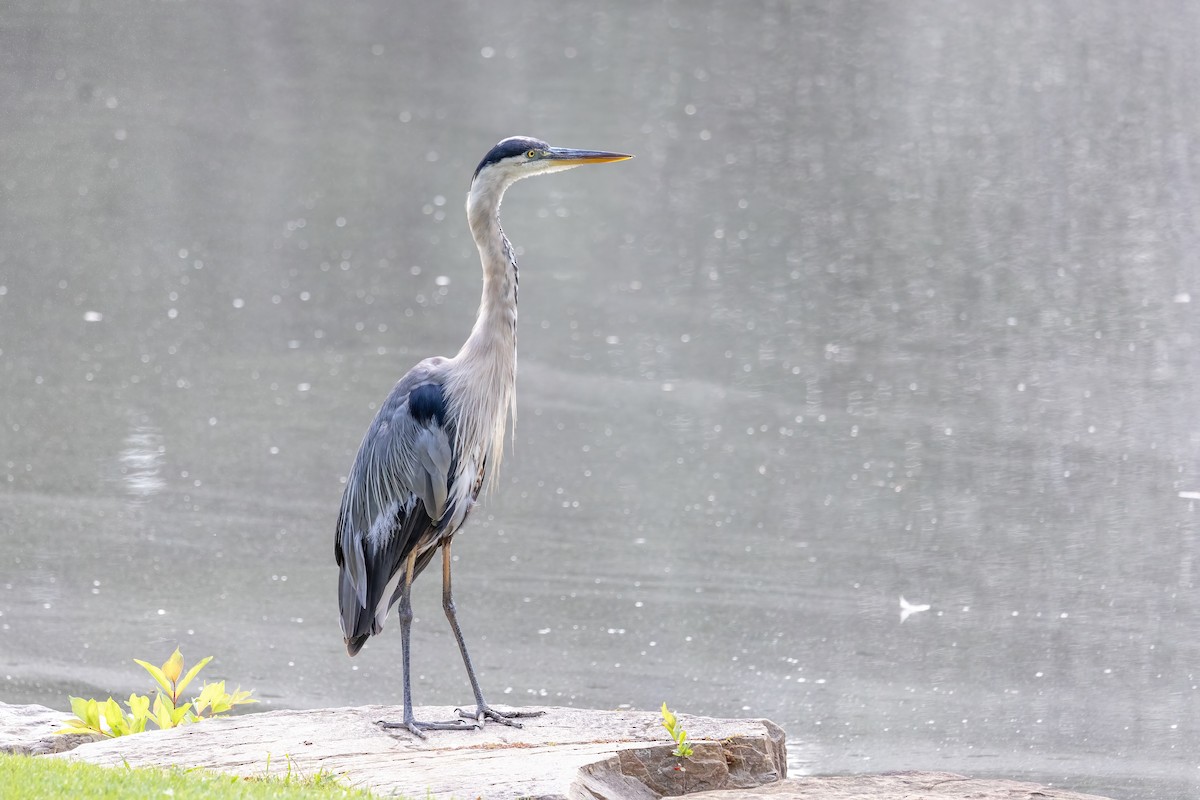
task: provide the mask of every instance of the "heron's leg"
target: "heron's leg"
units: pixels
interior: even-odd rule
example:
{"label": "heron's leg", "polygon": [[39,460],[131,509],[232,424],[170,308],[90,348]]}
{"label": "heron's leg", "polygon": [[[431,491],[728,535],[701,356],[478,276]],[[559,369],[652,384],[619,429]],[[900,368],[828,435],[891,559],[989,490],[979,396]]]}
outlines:
{"label": "heron's leg", "polygon": [[389,722],[381,721],[377,724],[386,729],[403,728],[420,738],[425,738],[423,730],[449,730],[480,727],[465,720],[460,719],[443,722],[424,722],[415,720],[412,708],[410,674],[410,633],[413,616],[411,604],[411,591],[416,555],[415,549],[407,559],[398,611],[401,629],[403,684],[403,709],[404,719],[400,722]]}
{"label": "heron's leg", "polygon": [[482,726],[486,718],[507,725],[518,728],[523,727],[513,719],[541,716],[545,712],[521,712],[517,711],[503,712],[494,710],[485,702],[480,685],[474,671],[456,615],[456,610],[452,595],[450,539],[446,539],[442,544],[443,566],[443,607],[458,645],[476,701],[476,714],[469,714],[460,709],[459,714],[467,719],[474,720],[477,726]]}

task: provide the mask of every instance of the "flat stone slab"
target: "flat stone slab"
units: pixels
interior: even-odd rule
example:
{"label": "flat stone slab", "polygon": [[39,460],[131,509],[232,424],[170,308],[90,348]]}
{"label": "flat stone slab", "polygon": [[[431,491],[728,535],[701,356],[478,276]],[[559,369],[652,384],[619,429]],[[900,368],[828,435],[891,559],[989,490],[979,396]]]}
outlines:
{"label": "flat stone slab", "polygon": [[38,705],[13,705],[0,702],[0,752],[28,755],[43,755],[68,751],[84,743],[95,741],[103,737],[86,735],[55,735],[54,731],[61,729],[71,714]]}
{"label": "flat stone slab", "polygon": [[[243,776],[331,773],[348,785],[367,787],[380,794],[402,793],[408,796],[467,799],[566,798],[573,800],[651,800],[685,793],[699,800],[982,800],[1109,800],[1101,797],[1006,780],[974,779],[950,773],[916,772],[787,778],[783,731],[767,720],[723,720],[680,715],[696,753],[683,764],[673,756],[658,714],[546,708],[544,717],[525,720],[524,730],[489,723],[482,731],[430,731],[423,741],[403,731],[385,731],[374,722],[399,719],[402,709],[388,706],[257,713],[208,721],[182,728],[113,739],[52,735],[70,714],[41,706],[0,704],[0,751],[76,759],[111,766],[200,767]],[[419,719],[449,719],[455,711],[447,706],[417,709]]]}
{"label": "flat stone slab", "polygon": [[[107,765],[200,767],[244,776],[331,773],[346,784],[386,794],[504,800],[523,798],[649,799],[682,792],[685,780],[690,790],[753,788],[786,777],[785,735],[781,728],[766,720],[723,720],[679,714],[696,754],[680,770],[658,713],[614,712],[564,708],[524,709],[546,711],[543,717],[522,720],[522,730],[489,722],[482,730],[429,731],[424,741],[403,730],[383,730],[375,721],[401,719],[403,709],[387,705],[352,708],[265,712],[215,719],[167,731],[156,731],[87,744],[57,756]],[[414,710],[418,720],[452,719],[456,714],[452,707],[426,707]]]}

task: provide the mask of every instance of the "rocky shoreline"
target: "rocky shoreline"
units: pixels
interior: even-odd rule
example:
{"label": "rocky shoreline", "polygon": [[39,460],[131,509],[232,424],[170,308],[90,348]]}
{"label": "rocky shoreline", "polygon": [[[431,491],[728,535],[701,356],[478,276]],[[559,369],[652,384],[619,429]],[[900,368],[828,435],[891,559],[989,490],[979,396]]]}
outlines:
{"label": "rocky shoreline", "polygon": [[[114,739],[52,735],[69,714],[40,706],[0,704],[0,751],[113,765],[201,768],[255,778],[295,770],[303,774],[330,773],[346,784],[386,795],[400,793],[414,797],[482,797],[492,800],[531,798],[583,800],[648,800],[679,795],[746,800],[753,798],[824,800],[904,800],[966,798],[977,800],[1107,800],[1102,798],[1012,781],[977,779],[946,773],[787,777],[785,732],[767,719],[731,720],[681,716],[695,751],[690,759],[675,758],[656,713],[550,708],[518,729],[492,724],[479,731],[430,731],[425,741],[404,732],[380,729],[376,720],[397,718],[401,709],[389,706],[275,711],[222,718],[167,731],[155,731]],[[453,708],[427,707],[416,710],[421,719],[449,718]]]}

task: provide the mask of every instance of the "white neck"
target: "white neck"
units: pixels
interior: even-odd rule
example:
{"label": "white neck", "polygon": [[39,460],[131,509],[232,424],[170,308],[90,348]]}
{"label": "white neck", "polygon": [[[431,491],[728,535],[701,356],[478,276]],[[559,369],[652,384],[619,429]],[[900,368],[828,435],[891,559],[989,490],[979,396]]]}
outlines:
{"label": "white neck", "polygon": [[[484,459],[487,466],[484,478],[485,490],[493,483],[501,462],[508,415],[511,410],[515,425],[516,326],[517,320],[517,269],[510,245],[499,224],[498,215],[501,195],[511,180],[497,186],[489,186],[485,173],[473,183],[467,202],[468,222],[480,254],[483,271],[483,289],[477,318],[470,335],[452,362],[448,385],[455,418],[458,422],[458,442],[461,454],[460,470],[477,469]],[[474,475],[462,485],[469,487],[474,483]]]}
{"label": "white neck", "polygon": [[483,285],[480,306],[475,324],[458,357],[466,360],[505,361],[515,363],[518,273],[511,247],[501,228],[498,217],[500,201],[507,185],[503,184],[498,188],[490,185],[484,173],[473,183],[467,201],[468,222],[480,255],[483,271]]}

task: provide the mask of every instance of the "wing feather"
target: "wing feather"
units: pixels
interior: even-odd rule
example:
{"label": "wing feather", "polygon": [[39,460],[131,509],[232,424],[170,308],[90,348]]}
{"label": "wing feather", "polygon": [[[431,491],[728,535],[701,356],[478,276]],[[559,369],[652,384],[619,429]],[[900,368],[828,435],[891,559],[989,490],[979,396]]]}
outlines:
{"label": "wing feather", "polygon": [[344,491],[335,540],[335,557],[340,568],[339,591],[342,630],[352,656],[371,634],[378,633],[391,605],[399,598],[396,579],[414,548],[418,553],[415,572],[420,573],[433,554],[452,481],[454,429],[447,412],[438,369],[444,359],[427,359],[403,377],[395,386],[368,429],[351,469]]}

